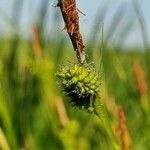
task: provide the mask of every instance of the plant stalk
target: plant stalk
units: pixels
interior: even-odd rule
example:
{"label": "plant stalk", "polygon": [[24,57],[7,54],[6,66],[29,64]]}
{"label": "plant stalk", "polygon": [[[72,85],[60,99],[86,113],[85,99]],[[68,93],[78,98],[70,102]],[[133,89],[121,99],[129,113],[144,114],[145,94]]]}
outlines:
{"label": "plant stalk", "polygon": [[94,110],[95,116],[96,114],[103,124],[104,127],[111,141],[112,145],[114,149],[115,150],[119,150],[121,149],[119,145],[119,142],[113,131],[111,127],[110,122],[106,109],[104,105],[101,101],[100,98],[97,98],[94,102]]}

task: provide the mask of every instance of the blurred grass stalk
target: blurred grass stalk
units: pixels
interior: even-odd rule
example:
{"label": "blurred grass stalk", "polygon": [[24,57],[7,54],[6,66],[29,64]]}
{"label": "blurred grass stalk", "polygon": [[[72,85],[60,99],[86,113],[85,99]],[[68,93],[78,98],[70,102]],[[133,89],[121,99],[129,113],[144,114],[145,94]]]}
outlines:
{"label": "blurred grass stalk", "polygon": [[104,105],[101,101],[101,100],[97,98],[95,101],[94,106],[95,115],[97,115],[102,122],[103,125],[110,139],[112,146],[114,150],[120,150],[120,144],[118,139],[112,128],[112,127],[110,123],[110,117],[109,119],[107,111]]}
{"label": "blurred grass stalk", "polygon": [[0,149],[3,150],[10,150],[10,148],[6,137],[1,128],[0,129]]}
{"label": "blurred grass stalk", "polygon": [[66,110],[65,106],[61,98],[61,97],[56,96],[55,100],[55,104],[56,108],[59,118],[59,120],[62,126],[65,127],[68,125],[69,121],[69,120]]}
{"label": "blurred grass stalk", "polygon": [[32,37],[32,46],[33,54],[34,58],[38,60],[39,59],[41,58],[42,52],[41,43],[40,39],[40,35],[38,34],[40,34],[37,27],[35,26],[37,25],[33,25],[31,29]]}
{"label": "blurred grass stalk", "polygon": [[[2,119],[1,121],[2,125],[0,125],[0,128],[5,129],[5,131],[7,138],[5,138],[5,137],[2,130],[1,131],[1,135],[2,141],[4,140],[4,143],[1,144],[8,143],[6,142],[7,140],[10,142],[8,142],[12,148],[15,148],[13,149],[17,148],[17,144],[15,132],[13,129],[12,120],[12,115],[11,117],[10,112],[8,104],[6,102],[6,98],[5,100],[2,92],[3,89],[0,89],[1,90],[0,93],[0,118]],[[3,127],[5,128],[2,128]],[[1,139],[0,141],[1,142]]]}

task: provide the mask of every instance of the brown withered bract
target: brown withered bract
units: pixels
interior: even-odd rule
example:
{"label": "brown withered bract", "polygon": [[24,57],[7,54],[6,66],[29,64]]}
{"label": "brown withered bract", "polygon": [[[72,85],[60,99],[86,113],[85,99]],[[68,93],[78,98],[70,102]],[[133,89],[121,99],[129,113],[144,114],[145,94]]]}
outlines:
{"label": "brown withered bract", "polygon": [[80,33],[79,26],[79,19],[78,10],[76,6],[76,1],[74,0],[59,0],[59,4],[58,2],[57,6],[60,7],[63,18],[65,23],[65,28],[63,29],[67,29],[67,31],[71,40],[71,41],[73,45],[73,47],[77,54],[78,58],[81,64],[82,63],[85,61],[85,54],[84,49],[85,47],[83,43],[82,37]]}

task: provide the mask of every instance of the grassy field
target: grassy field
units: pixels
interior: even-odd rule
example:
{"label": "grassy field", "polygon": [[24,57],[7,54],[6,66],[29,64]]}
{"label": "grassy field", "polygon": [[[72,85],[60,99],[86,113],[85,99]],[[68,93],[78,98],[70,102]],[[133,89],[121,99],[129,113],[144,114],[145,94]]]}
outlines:
{"label": "grassy field", "polygon": [[[45,46],[47,48],[41,48],[39,44],[32,41],[32,43],[28,42],[26,43],[16,38],[8,40],[1,40],[0,71],[0,127],[1,125],[0,136],[1,139],[0,144],[3,149],[18,149],[22,148],[29,149],[81,149],[112,149],[106,133],[100,121],[94,116],[89,115],[85,112],[74,109],[69,102],[67,97],[62,93],[57,83],[57,80],[55,74],[60,64],[65,63],[75,62],[74,52],[60,46],[62,42]],[[149,128],[150,124],[149,113],[149,76],[148,67],[145,61],[145,56],[143,52],[113,52],[111,50],[103,53],[102,62],[100,60],[100,55],[93,56],[95,66],[99,69],[100,63],[102,63],[101,72],[102,80],[101,91],[104,96],[104,102],[107,107],[111,121],[114,130],[122,124],[127,129],[121,129],[129,136],[125,137],[122,137],[121,141],[126,143],[127,145],[132,143],[132,149],[139,150],[143,149],[146,150],[150,148],[149,139],[150,141]],[[99,53],[96,49],[92,54]],[[126,120],[122,123],[120,119]],[[121,111],[124,115],[120,116]],[[119,132],[120,127],[116,132]]]}
{"label": "grassy field", "polygon": [[[50,39],[45,39],[43,35],[45,26],[44,22],[46,11],[44,3],[40,10],[39,21],[31,28],[31,37],[25,40],[16,30],[19,23],[19,15],[12,18],[16,24],[12,26],[14,33],[8,38],[1,37],[0,42],[0,149],[5,150],[81,150],[111,150],[112,146],[106,131],[101,121],[95,116],[84,111],[73,108],[68,97],[62,90],[55,75],[61,64],[65,64],[69,65],[77,62],[76,56],[70,43],[66,41],[67,39],[62,37],[63,32],[58,33],[61,35],[54,34],[54,38]],[[88,61],[93,63],[97,71],[100,71],[101,81],[101,88],[100,93],[103,98],[103,103],[105,104],[110,120],[111,125],[118,139],[123,150],[150,150],[150,101],[150,71],[149,67],[150,63],[150,55],[149,48],[144,38],[146,36],[143,32],[143,40],[145,44],[142,48],[134,49],[124,48],[122,45],[126,35],[120,38],[121,41],[117,47],[110,46],[109,42],[112,40],[111,36],[117,29],[113,27],[119,25],[119,15],[117,19],[117,23],[112,23],[112,28],[106,33],[104,32],[106,39],[100,43],[96,37],[97,28],[93,28],[91,36],[86,44],[86,50]],[[20,11],[22,4],[16,2],[14,9],[14,15],[16,10]],[[127,27],[131,25],[127,22],[123,29],[124,33],[131,30]],[[57,19],[55,24],[58,25]]]}

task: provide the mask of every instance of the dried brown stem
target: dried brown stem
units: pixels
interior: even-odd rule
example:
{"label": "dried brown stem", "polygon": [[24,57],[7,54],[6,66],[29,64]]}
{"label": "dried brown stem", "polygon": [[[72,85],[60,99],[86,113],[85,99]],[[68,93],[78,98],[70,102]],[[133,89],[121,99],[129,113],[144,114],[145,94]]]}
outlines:
{"label": "dried brown stem", "polygon": [[66,110],[65,106],[61,98],[62,97],[56,96],[55,99],[55,105],[58,115],[60,122],[63,127],[66,127],[68,125],[69,121],[69,120]]}
{"label": "dried brown stem", "polygon": [[85,47],[83,43],[82,37],[80,33],[79,26],[79,19],[78,10],[76,6],[76,0],[58,0],[58,5],[56,6],[60,7],[61,12],[65,23],[65,29],[67,29],[67,31],[71,40],[71,41],[73,45],[74,50],[76,51],[77,57],[80,63],[84,63],[85,61],[85,54],[84,47]]}

